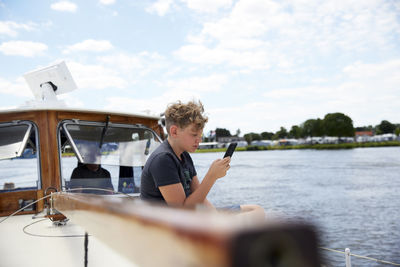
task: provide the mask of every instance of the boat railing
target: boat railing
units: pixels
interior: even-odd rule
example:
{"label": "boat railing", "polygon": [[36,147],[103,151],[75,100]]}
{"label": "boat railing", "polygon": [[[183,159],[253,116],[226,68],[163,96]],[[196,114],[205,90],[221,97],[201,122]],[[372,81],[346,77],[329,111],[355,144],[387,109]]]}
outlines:
{"label": "boat railing", "polygon": [[371,261],[375,261],[375,262],[389,265],[396,266],[400,266],[400,264],[384,260],[377,259],[372,257],[364,256],[352,253],[351,253],[349,248],[346,248],[345,251],[342,251],[334,249],[323,247],[318,247],[321,249],[327,251],[342,254],[346,255],[345,256],[345,261],[346,267],[351,267],[351,256],[362,259]]}

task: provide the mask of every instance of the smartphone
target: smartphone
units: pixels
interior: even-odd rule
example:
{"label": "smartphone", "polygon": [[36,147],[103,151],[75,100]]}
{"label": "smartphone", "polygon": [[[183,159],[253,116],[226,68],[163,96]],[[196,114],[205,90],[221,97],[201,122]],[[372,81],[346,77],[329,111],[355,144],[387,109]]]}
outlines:
{"label": "smartphone", "polygon": [[229,157],[227,156],[232,157],[233,153],[234,152],[237,145],[237,143],[230,143],[230,144],[227,149],[223,158],[227,157]]}

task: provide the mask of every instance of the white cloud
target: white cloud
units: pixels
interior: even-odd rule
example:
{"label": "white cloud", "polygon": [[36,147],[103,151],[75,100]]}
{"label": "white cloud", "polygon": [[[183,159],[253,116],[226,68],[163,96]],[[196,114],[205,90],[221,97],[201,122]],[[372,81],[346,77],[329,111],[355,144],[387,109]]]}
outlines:
{"label": "white cloud", "polygon": [[58,99],[66,102],[68,107],[81,108],[86,108],[86,106],[82,98],[75,96],[79,94],[78,90],[74,92],[67,94],[62,94],[57,96]]}
{"label": "white cloud", "polygon": [[[1,105],[0,110],[11,110],[19,108],[18,107],[14,105],[10,106],[2,106]],[[1,7],[1,2],[0,5]]]}
{"label": "white cloud", "polygon": [[123,70],[125,72],[130,72],[134,70],[134,69],[138,69],[143,67],[143,65],[142,61],[140,57],[136,55],[129,55],[122,53],[117,53],[119,54],[115,54],[103,56],[98,57],[99,62],[109,65],[114,66],[119,69]]}
{"label": "white cloud", "polygon": [[129,83],[126,79],[122,77],[116,70],[99,65],[91,65],[83,64],[76,62],[69,62],[68,65],[72,75],[77,84],[78,88],[85,89],[93,89],[91,90],[110,88],[125,88]]}
{"label": "white cloud", "polygon": [[228,80],[225,75],[213,74],[213,75],[202,77],[192,77],[184,79],[174,80],[170,80],[166,82],[166,86],[171,89],[175,91],[181,91],[179,92],[186,91],[195,93],[208,92],[216,92],[221,90]]}
{"label": "white cloud", "polygon": [[232,0],[181,0],[187,4],[188,8],[192,9],[199,12],[209,13],[211,12],[212,13],[217,11],[221,8],[229,8],[232,4]]}
{"label": "white cloud", "polygon": [[173,54],[183,60],[194,63],[206,64],[215,65],[226,64],[235,67],[250,69],[254,70],[267,69],[270,67],[270,62],[271,58],[267,52],[263,50],[248,50],[238,51],[234,49],[228,49],[221,47],[211,48],[201,45],[187,45],[182,47]]}
{"label": "white cloud", "polygon": [[134,75],[138,74],[143,76],[155,70],[162,68],[166,63],[164,57],[155,52],[151,53],[146,51],[140,53],[132,55],[133,54],[122,53],[112,54],[104,56],[99,56],[98,61],[103,64],[127,74]]}
{"label": "white cloud", "polygon": [[160,16],[164,16],[169,11],[172,6],[173,2],[172,0],[158,0],[148,7],[146,9],[147,12],[151,13],[155,13]]}
{"label": "white cloud", "polygon": [[287,71],[302,68],[305,60],[314,62],[319,61],[321,57],[347,53],[354,54],[397,46],[396,42],[400,34],[400,24],[397,18],[396,10],[390,2],[383,3],[379,1],[343,1],[288,1],[254,0],[238,0],[234,5],[229,14],[220,16],[216,19],[212,17],[202,18],[202,29],[195,35],[192,31],[187,38],[187,43],[174,53],[181,59],[192,63],[207,64],[223,64],[227,66],[249,69],[264,69],[271,67]]}
{"label": "white cloud", "polygon": [[3,42],[0,46],[0,52],[1,52],[6,55],[14,56],[18,56],[31,57],[42,55],[48,48],[46,44],[41,43],[37,42],[25,41],[10,41],[8,42]]}
{"label": "white cloud", "polygon": [[[203,28],[198,36],[190,35],[187,40],[192,43],[183,46],[175,52],[175,55],[182,59],[193,63],[210,64],[224,64],[242,69],[259,70],[269,69],[272,63],[284,58],[270,42],[262,36],[275,24],[273,18],[280,8],[277,4],[271,1],[240,1],[235,5],[230,14],[218,20],[204,23]],[[286,67],[292,64],[286,60]],[[278,21],[285,21],[281,17]]]}
{"label": "white cloud", "polygon": [[0,21],[0,35],[7,35],[12,37],[16,37],[18,34],[18,32],[17,31],[21,29],[27,31],[32,31],[34,28],[34,24],[32,23],[27,24],[14,22],[12,21]]}
{"label": "white cloud", "polygon": [[298,125],[311,118],[323,118],[327,113],[342,112],[351,117],[355,126],[360,126],[380,123],[381,120],[386,119],[392,122],[399,122],[396,113],[400,99],[400,60],[393,60],[375,64],[367,64],[359,62],[344,67],[341,75],[336,76],[329,79],[311,80],[310,85],[298,87],[278,89],[264,92],[254,91],[254,94],[259,94],[258,101],[248,102],[244,101],[242,105],[233,105],[225,104],[223,108],[210,107],[206,96],[213,92],[221,91],[229,84],[229,80],[225,75],[215,74],[208,76],[197,76],[180,79],[161,81],[157,82],[159,86],[169,88],[158,96],[147,99],[116,96],[108,99],[107,109],[134,112],[141,112],[150,108],[154,115],[163,112],[169,103],[179,100],[186,101],[200,98],[205,105],[209,120],[205,131],[219,127],[228,128],[231,132],[241,128],[242,133],[269,131],[277,131],[282,126],[290,130],[291,126]]}
{"label": "white cloud", "polygon": [[[247,133],[251,131],[261,133],[259,132],[270,130],[277,131],[281,125],[283,121],[287,122],[286,112],[275,112],[282,109],[280,106],[272,102],[249,102],[241,105],[233,106],[229,106],[222,108],[208,108],[205,102],[205,108],[209,118],[209,122],[206,126],[206,131],[218,128],[227,128],[234,133],[237,129],[241,129],[242,134]],[[297,115],[297,112],[293,113]]]}
{"label": "white cloud", "polygon": [[58,2],[51,4],[51,9],[58,11],[68,12],[75,13],[77,9],[77,5],[75,3],[68,1],[61,1],[59,2]]}
{"label": "white cloud", "polygon": [[3,94],[21,97],[25,98],[31,96],[33,97],[33,95],[29,89],[29,88],[25,81],[22,77],[19,77],[13,81],[10,81],[1,77],[0,78],[0,93]]}
{"label": "white cloud", "polygon": [[114,0],[100,0],[99,2],[104,5],[110,5],[115,4],[116,1]]}
{"label": "white cloud", "polygon": [[283,7],[272,1],[249,0],[243,1],[243,0],[236,3],[236,4],[229,15],[214,22],[206,22],[203,26],[202,34],[208,35],[218,40],[242,38],[249,38],[261,36],[271,29],[277,27],[286,25],[287,21],[290,20],[289,16],[283,11]]}
{"label": "white cloud", "polygon": [[[293,123],[292,125],[297,124],[305,117],[309,115],[307,112],[297,107],[289,107],[283,112],[276,112],[283,109],[278,103],[270,102],[253,102],[235,106],[227,106],[223,108],[212,108],[208,105],[207,100],[202,98],[200,94],[186,91],[188,90],[170,90],[159,96],[150,99],[146,99],[123,97],[112,97],[107,99],[108,103],[104,109],[127,112],[142,112],[151,109],[152,114],[157,115],[165,111],[167,105],[178,100],[185,102],[192,100],[201,99],[205,107],[205,112],[210,119],[205,128],[205,132],[218,127],[228,128],[232,133],[240,128],[243,134],[251,131],[260,132],[268,130],[274,131],[279,130],[279,126],[283,126],[283,122],[288,124]],[[291,114],[291,118],[288,120],[288,114]]]}
{"label": "white cloud", "polygon": [[147,111],[150,109],[151,114],[155,115],[159,115],[160,113],[164,112],[168,104],[175,102],[178,100],[185,102],[195,99],[200,99],[200,95],[197,93],[190,92],[186,90],[179,90],[170,90],[156,97],[152,97],[151,99],[147,99],[143,98],[141,99],[137,97],[133,98],[127,97],[112,97],[107,99],[108,104],[106,105],[105,109],[109,110],[129,112],[138,113],[143,113],[143,111]]}
{"label": "white cloud", "polygon": [[63,51],[64,54],[68,54],[74,52],[82,52],[80,51],[89,52],[102,52],[110,50],[114,47],[113,46],[108,40],[97,40],[89,39],[69,46],[65,49]]}
{"label": "white cloud", "polygon": [[117,111],[132,113],[141,113],[150,109],[153,115],[158,115],[165,110],[166,104],[160,97],[152,99],[144,99],[125,97],[120,97],[116,96],[107,99],[108,104],[105,107],[106,110]]}
{"label": "white cloud", "polygon": [[[354,79],[360,79],[365,81],[365,79],[374,80],[379,79],[379,83],[385,82],[388,78],[390,82],[396,80],[398,84],[394,84],[397,86],[400,82],[400,59],[394,59],[389,61],[373,64],[368,64],[360,62],[357,62],[343,68],[343,72],[350,77]],[[381,77],[385,77],[384,81]]]}
{"label": "white cloud", "polygon": [[159,81],[158,84],[162,87],[167,87],[168,89],[158,96],[154,96],[149,99],[134,97],[136,98],[114,96],[116,97],[107,98],[108,104],[105,108],[111,110],[130,112],[142,112],[150,109],[153,114],[159,114],[165,111],[167,105],[178,100],[185,102],[198,99],[202,99],[202,95],[206,93],[220,91],[227,82],[227,76],[216,74],[202,77],[192,77],[184,79],[171,80],[167,81]]}
{"label": "white cloud", "polygon": [[[348,115],[353,119],[355,126],[360,126],[372,124],[377,124],[384,119],[398,123],[395,110],[397,110],[400,102],[400,58],[388,61],[374,64],[368,64],[357,62],[343,68],[342,77],[330,80],[330,84],[337,84],[336,86],[316,85],[315,80],[311,86],[279,89],[269,91],[262,94],[265,99],[265,104],[270,103],[278,103],[281,107],[285,107],[283,113],[287,118],[282,118],[285,123],[292,121],[293,124],[299,124],[310,118],[322,117],[328,113],[335,112],[342,112]],[[299,110],[293,113],[288,112],[287,108]],[[326,79],[321,82],[327,84]],[[298,121],[293,121],[294,117]]]}

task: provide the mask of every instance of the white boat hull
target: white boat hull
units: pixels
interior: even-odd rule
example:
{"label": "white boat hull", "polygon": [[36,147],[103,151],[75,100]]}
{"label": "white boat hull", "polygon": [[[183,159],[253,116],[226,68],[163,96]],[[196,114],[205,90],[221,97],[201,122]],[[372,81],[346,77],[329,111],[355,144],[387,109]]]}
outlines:
{"label": "white boat hull", "polygon": [[[37,266],[44,267],[52,267],[57,266],[61,267],[84,266],[85,255],[84,244],[84,238],[85,230],[79,226],[70,221],[64,226],[56,226],[48,219],[32,219],[32,215],[19,215],[8,219],[0,224],[0,247],[1,255],[0,266],[15,267]],[[88,250],[88,266],[137,266],[129,261],[93,236],[89,235]],[[78,237],[67,237],[65,236],[78,235]],[[23,232],[24,226],[27,233]],[[37,236],[29,235],[30,233]]]}

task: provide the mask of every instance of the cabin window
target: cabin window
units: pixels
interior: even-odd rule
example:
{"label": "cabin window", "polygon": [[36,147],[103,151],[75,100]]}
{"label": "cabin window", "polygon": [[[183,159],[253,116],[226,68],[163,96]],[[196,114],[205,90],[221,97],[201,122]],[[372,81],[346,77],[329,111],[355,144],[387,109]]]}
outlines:
{"label": "cabin window", "polygon": [[[78,192],[108,194],[115,191],[132,194],[139,193],[140,179],[142,169],[147,159],[151,153],[159,145],[161,140],[153,130],[141,125],[132,125],[108,123],[103,123],[83,121],[65,121],[60,124],[59,131],[62,184],[68,190],[72,190],[72,192]],[[93,189],[84,189],[87,188],[97,188],[97,190]]]}
{"label": "cabin window", "polygon": [[38,141],[37,128],[34,123],[27,121],[14,121],[16,122],[0,123],[0,188],[1,192],[17,191],[22,190],[32,190],[41,188],[40,181],[40,172],[38,152]]}

